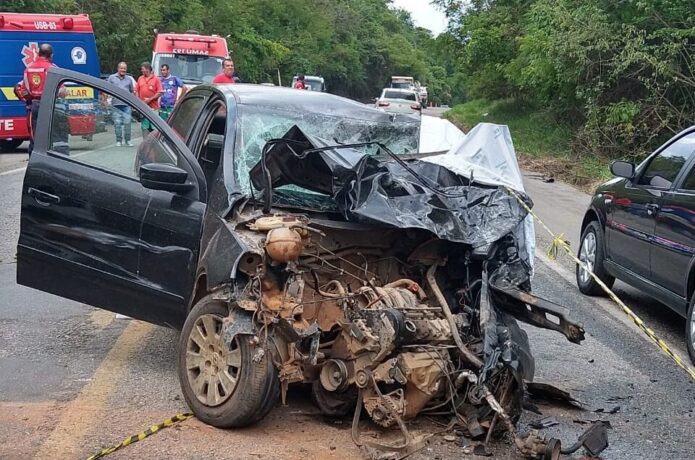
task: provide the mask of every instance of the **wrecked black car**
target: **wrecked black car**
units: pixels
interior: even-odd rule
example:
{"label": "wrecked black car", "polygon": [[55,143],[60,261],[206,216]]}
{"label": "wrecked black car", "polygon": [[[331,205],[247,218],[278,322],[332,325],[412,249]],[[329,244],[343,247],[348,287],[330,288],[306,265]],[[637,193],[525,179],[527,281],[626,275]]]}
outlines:
{"label": "wrecked black car", "polygon": [[[516,320],[558,331],[576,344],[585,337],[581,326],[568,321],[566,309],[531,294],[533,235],[525,210],[510,189],[529,205],[506,127],[482,124],[448,152],[420,152],[423,134],[419,118],[387,114],[336,96],[249,85],[199,86],[187,93],[166,124],[133,97],[96,79],[65,70],[51,69],[43,101],[35,150],[28,167],[23,188],[21,234],[18,249],[18,282],[161,325],[180,327],[179,376],[185,400],[199,419],[218,427],[241,427],[262,419],[294,383],[310,384],[314,401],[325,415],[354,415],[353,437],[358,444],[408,454],[423,443],[409,433],[404,422],[424,413],[456,415],[472,437],[509,430],[523,453],[536,458],[556,449],[540,438],[516,433],[515,423],[521,413],[526,381],[532,381],[535,367],[527,337]],[[151,120],[157,131],[142,141],[124,171],[112,171],[105,162],[96,166],[55,151],[50,137],[52,111],[57,87],[67,81],[115,96]],[[363,410],[376,425],[401,427],[404,438],[400,443],[378,446],[359,437],[359,419]]]}

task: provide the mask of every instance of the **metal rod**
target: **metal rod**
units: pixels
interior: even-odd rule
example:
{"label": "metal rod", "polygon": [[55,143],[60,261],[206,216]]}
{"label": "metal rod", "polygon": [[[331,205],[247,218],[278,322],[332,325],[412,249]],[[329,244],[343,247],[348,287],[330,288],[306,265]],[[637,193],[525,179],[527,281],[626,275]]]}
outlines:
{"label": "metal rod", "polygon": [[427,280],[435,296],[440,304],[448,322],[455,342],[465,360],[469,362],[477,370],[483,367],[483,362],[472,352],[466,347],[461,338],[459,332],[448,304],[437,283],[434,275],[440,262],[436,261],[427,272]]}

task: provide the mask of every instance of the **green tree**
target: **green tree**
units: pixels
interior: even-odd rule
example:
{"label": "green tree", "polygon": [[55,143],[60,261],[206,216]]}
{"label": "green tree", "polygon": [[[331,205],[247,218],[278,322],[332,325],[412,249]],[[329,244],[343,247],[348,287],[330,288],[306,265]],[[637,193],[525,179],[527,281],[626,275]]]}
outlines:
{"label": "green tree", "polygon": [[101,0],[97,2],[86,0],[6,0],[2,9],[21,12],[88,13],[93,20],[103,71],[112,72],[119,61],[127,61],[136,70],[141,62],[150,59],[154,30],[177,32],[193,29],[203,33],[226,36],[232,57],[245,82],[277,82],[278,70],[286,86],[296,73],[323,75],[331,92],[355,98],[369,98],[377,95],[394,74],[409,75],[429,86],[431,100],[443,100],[453,97],[452,88],[461,89],[460,85],[449,84],[453,75],[461,76],[459,67],[439,63],[438,58],[448,58],[457,44],[452,41],[438,41],[427,31],[415,27],[409,13],[394,8],[390,0],[295,0],[288,2],[273,0],[189,0],[185,2],[172,0]]}

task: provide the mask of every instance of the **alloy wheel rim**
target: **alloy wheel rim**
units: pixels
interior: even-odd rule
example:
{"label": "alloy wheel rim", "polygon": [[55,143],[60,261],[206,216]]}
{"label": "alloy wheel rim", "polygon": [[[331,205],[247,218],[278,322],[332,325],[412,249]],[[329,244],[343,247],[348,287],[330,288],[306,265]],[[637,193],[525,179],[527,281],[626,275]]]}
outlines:
{"label": "alloy wheel rim", "polygon": [[692,309],[692,311],[690,317],[690,340],[692,349],[695,350],[695,309]]}
{"label": "alloy wheel rim", "polygon": [[189,335],[187,342],[185,363],[189,385],[198,400],[207,406],[214,407],[223,404],[233,393],[237,385],[241,364],[241,351],[235,338],[230,347],[226,346],[222,338],[222,323],[223,319],[220,315],[206,314],[197,318]]}
{"label": "alloy wheel rim", "polygon": [[580,251],[580,260],[588,267],[589,271],[580,266],[580,280],[583,284],[587,284],[591,278],[590,272],[593,273],[596,261],[596,235],[592,232],[588,232],[582,243]]}

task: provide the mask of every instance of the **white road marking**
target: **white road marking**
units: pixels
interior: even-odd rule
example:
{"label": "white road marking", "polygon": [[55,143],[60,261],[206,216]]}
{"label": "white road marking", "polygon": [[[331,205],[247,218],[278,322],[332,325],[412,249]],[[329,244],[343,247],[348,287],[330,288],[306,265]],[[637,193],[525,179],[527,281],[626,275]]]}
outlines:
{"label": "white road marking", "polygon": [[36,459],[78,458],[82,456],[83,440],[86,435],[96,429],[101,428],[95,425],[105,418],[104,413],[110,397],[120,383],[120,379],[128,369],[135,354],[141,352],[148,335],[155,329],[154,325],[138,321],[132,321],[124,330],[92,376],[92,380],[87,383],[74,400],[68,403],[57,419],[53,420],[54,428],[47,436],[36,455]]}
{"label": "white road marking", "polygon": [[2,172],[0,172],[0,176],[3,176],[13,174],[19,172],[25,171],[26,170],[26,166],[22,167],[6,171]]}

